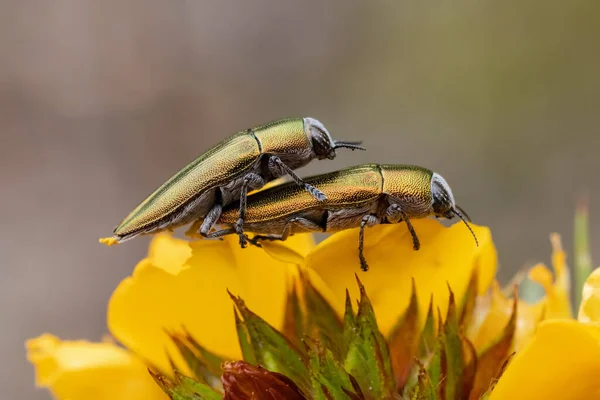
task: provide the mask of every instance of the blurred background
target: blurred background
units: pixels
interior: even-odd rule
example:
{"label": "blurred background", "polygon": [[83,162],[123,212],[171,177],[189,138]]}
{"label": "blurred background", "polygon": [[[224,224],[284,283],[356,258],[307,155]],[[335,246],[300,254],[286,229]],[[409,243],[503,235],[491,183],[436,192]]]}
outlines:
{"label": "blurred background", "polygon": [[[25,360],[23,341],[48,330],[63,338],[99,339],[105,332],[105,308],[111,292],[146,252],[147,237],[110,249],[97,244],[127,212],[164,180],[217,142],[236,131],[287,116],[310,116],[320,119],[337,139],[363,140],[369,152],[341,152],[334,162],[315,163],[299,172],[305,175],[366,162],[421,164],[441,173],[452,185],[456,198],[478,224],[490,225],[499,253],[503,281],[529,262],[550,260],[549,232],[562,232],[566,248],[571,251],[574,206],[582,192],[590,196],[593,245],[600,240],[600,156],[600,48],[599,2],[591,0],[457,1],[447,2],[387,1],[287,2],[112,0],[1,1],[0,6],[0,176],[1,185],[0,277],[0,399],[48,399],[46,391],[34,389],[33,369]],[[595,260],[600,260],[600,246],[595,246]]]}

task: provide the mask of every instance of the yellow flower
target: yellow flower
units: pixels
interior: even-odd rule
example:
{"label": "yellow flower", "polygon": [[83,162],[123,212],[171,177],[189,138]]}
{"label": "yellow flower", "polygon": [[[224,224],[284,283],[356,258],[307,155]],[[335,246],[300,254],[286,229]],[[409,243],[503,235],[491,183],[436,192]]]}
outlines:
{"label": "yellow flower", "polygon": [[37,371],[36,382],[38,386],[49,388],[55,397],[59,399],[80,399],[93,400],[97,399],[126,400],[134,399],[163,400],[167,397],[154,382],[148,373],[146,365],[129,352],[111,343],[92,343],[84,341],[62,341],[51,335],[46,334],[26,342],[29,361],[35,366]]}
{"label": "yellow flower", "polygon": [[[571,318],[570,285],[569,272],[566,263],[566,257],[561,244],[560,237],[556,234],[552,234],[550,238],[553,247],[552,262],[554,274],[543,264],[538,264],[528,271],[528,278],[538,283],[544,288],[545,296],[534,305],[522,300],[518,300],[517,307],[517,326],[513,346],[515,351],[521,350],[528,342],[534,334],[539,323],[544,319],[559,318]],[[488,299],[483,298],[479,301],[486,301],[490,304],[483,304],[481,309],[477,310],[477,314],[486,316],[477,329],[476,333],[470,331],[470,336],[476,349],[481,352],[492,340],[500,335],[509,320],[513,307],[513,299],[505,295],[496,281],[492,286],[492,290]]]}
{"label": "yellow flower", "polygon": [[600,398],[600,329],[600,267],[588,279],[583,290],[582,302],[579,312],[579,321],[559,319],[545,321],[540,324],[534,337],[514,358],[498,382],[489,400],[506,399],[558,399],[571,400]]}
{"label": "yellow flower", "polygon": [[[417,281],[419,301],[425,311],[432,293],[443,314],[448,306],[448,283],[459,300],[464,296],[473,272],[478,271],[479,291],[484,292],[492,281],[496,266],[496,254],[488,228],[473,226],[481,246],[476,247],[467,229],[460,224],[447,229],[436,221],[422,220],[413,222],[422,244],[420,252],[412,250],[412,241],[403,224],[370,228],[366,234],[365,253],[371,266],[370,272],[361,273],[357,259],[358,231],[352,230],[333,235],[315,248],[311,235],[296,235],[284,243],[265,243],[263,249],[251,247],[241,251],[236,238],[230,237],[222,241],[201,241],[189,242],[173,238],[165,234],[155,236],[150,246],[149,255],[137,265],[131,277],[125,279],[114,291],[108,306],[108,326],[113,336],[132,352],[142,358],[147,364],[166,372],[170,370],[169,357],[185,372],[185,365],[166,332],[187,330],[198,343],[207,349],[226,358],[236,359],[241,355],[235,330],[232,304],[226,290],[242,297],[250,309],[278,329],[283,325],[287,291],[297,273],[298,263],[308,264],[306,272],[317,289],[342,313],[345,289],[349,287],[354,297],[358,297],[354,275],[358,274],[369,292],[382,329],[385,333],[409,304],[411,276]],[[91,359],[88,367],[92,374],[116,373],[113,365],[98,357],[95,367]],[[59,398],[79,399],[88,397],[76,395],[65,396],[55,389],[52,381],[41,381],[54,390]],[[46,370],[34,362],[40,376],[46,376]],[[89,380],[87,389],[92,390],[100,382]],[[76,375],[66,375],[63,379],[66,386]],[[131,354],[112,345],[126,357],[135,359]],[[150,398],[131,394],[129,398]],[[84,347],[107,344],[80,344]]]}

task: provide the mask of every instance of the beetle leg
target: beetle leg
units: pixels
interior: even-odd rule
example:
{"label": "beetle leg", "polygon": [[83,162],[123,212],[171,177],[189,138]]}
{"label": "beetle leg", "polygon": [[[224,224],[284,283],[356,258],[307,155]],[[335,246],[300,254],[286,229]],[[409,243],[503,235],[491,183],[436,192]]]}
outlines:
{"label": "beetle leg", "polygon": [[235,231],[239,238],[239,243],[242,248],[246,247],[248,239],[243,230],[243,225],[246,214],[247,204],[247,197],[248,191],[250,187],[254,188],[258,188],[264,186],[264,181],[262,177],[256,174],[251,173],[251,174],[246,175],[242,183],[240,197],[239,217],[235,225]]}
{"label": "beetle leg", "polygon": [[401,207],[397,204],[391,204],[386,211],[386,215],[389,222],[396,223],[402,220],[405,222],[412,237],[414,250],[420,250],[420,242],[412,224],[410,220],[406,214],[402,211]]}
{"label": "beetle leg", "polygon": [[204,237],[209,237],[209,233],[220,217],[222,212],[222,205],[219,203],[215,203],[206,216],[203,221],[200,228],[200,234]]}
{"label": "beetle leg", "polygon": [[307,191],[314,197],[319,201],[323,201],[326,199],[326,195],[321,191],[315,187],[305,182],[289,167],[277,156],[271,156],[268,161],[268,166],[270,171],[276,172],[275,176],[276,175],[282,175],[287,174],[294,180],[296,184],[302,187]]}
{"label": "beetle leg", "polygon": [[373,226],[379,223],[379,219],[376,215],[368,214],[363,217],[361,221],[359,232],[359,245],[358,249],[361,268],[364,271],[368,271],[369,267],[365,257],[363,253],[364,249],[364,230],[366,226]]}
{"label": "beetle leg", "polygon": [[266,240],[273,241],[284,241],[290,236],[293,225],[299,225],[307,230],[312,231],[322,231],[323,229],[320,225],[308,219],[301,217],[294,217],[289,220],[286,224],[283,229],[282,234],[278,235],[256,235],[251,239],[249,239],[249,242],[254,245],[260,247],[260,241]]}
{"label": "beetle leg", "polygon": [[205,236],[206,238],[211,239],[220,238],[224,236],[236,233],[236,231],[235,227],[230,227],[219,230],[210,233]]}

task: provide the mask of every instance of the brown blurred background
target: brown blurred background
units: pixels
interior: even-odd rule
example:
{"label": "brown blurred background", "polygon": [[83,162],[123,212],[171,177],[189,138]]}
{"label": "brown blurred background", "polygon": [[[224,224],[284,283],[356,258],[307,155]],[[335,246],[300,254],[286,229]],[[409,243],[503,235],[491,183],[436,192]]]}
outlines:
{"label": "brown blurred background", "polygon": [[[458,1],[444,2],[391,1],[277,2],[89,0],[0,1],[0,168],[1,191],[0,270],[0,399],[45,399],[48,393],[34,389],[32,368],[26,363],[22,341],[48,330],[64,338],[99,339],[105,331],[105,308],[111,292],[144,254],[148,239],[137,240],[110,250],[97,243],[141,199],[190,160],[233,132],[285,116],[311,116],[320,119],[337,138],[364,140],[368,153],[340,153],[336,161],[313,164],[300,172],[305,175],[365,162],[416,163],[441,172],[452,185],[458,200],[476,222],[491,226],[499,250],[503,281],[528,261],[549,261],[548,232],[560,231],[571,249],[573,208],[580,193],[588,191],[591,199],[593,244],[600,240],[599,130],[600,80],[600,3],[593,0]],[[600,261],[600,250],[596,245],[595,259]]]}

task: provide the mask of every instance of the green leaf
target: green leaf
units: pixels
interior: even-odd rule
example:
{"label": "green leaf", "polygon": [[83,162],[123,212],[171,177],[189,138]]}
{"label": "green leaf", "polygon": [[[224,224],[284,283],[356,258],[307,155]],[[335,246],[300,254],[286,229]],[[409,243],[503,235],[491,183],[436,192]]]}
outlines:
{"label": "green leaf", "polygon": [[414,362],[414,358],[417,354],[419,343],[419,309],[414,277],[412,280],[412,291],[409,305],[404,313],[398,320],[392,330],[388,339],[391,361],[397,388],[398,392],[404,387],[410,375]]}
{"label": "green leaf", "polygon": [[343,366],[335,357],[332,351],[324,346],[318,341],[315,341],[310,344],[309,358],[310,372],[314,398],[321,400],[337,399],[344,400],[349,397],[357,399],[365,398],[359,388],[357,390],[353,385],[350,375],[346,372]]}
{"label": "green leaf", "polygon": [[[248,344],[243,345],[252,348],[252,352],[255,358],[255,363],[262,366],[268,370],[274,372],[278,372],[285,375],[294,381],[303,391],[307,392],[310,387],[310,383],[307,366],[308,362],[306,355],[297,348],[284,336],[260,317],[248,309],[242,299],[229,293],[244,321],[238,319],[237,323],[244,326],[249,340]],[[238,327],[238,332],[242,331]]]}
{"label": "green leaf", "polygon": [[360,300],[357,314],[355,319],[348,318],[353,325],[344,327],[344,331],[348,338],[348,352],[344,362],[344,366],[347,372],[355,377],[366,396],[370,398],[383,399],[393,398],[395,394],[395,386],[388,346],[384,338],[378,329],[373,309],[364,287],[356,276],[360,292]]}
{"label": "green leaf", "polygon": [[589,247],[589,224],[588,205],[586,199],[581,199],[576,209],[574,228],[574,286],[575,298],[574,309],[578,310],[581,302],[581,298],[583,287],[592,270],[592,264],[591,255]]}
{"label": "green leaf", "polygon": [[154,378],[155,381],[171,399],[176,400],[222,400],[222,395],[204,383],[199,382],[191,378],[181,374],[175,371],[175,378],[172,380],[159,373],[149,371],[150,375]]}
{"label": "green leaf", "polygon": [[293,285],[288,292],[284,320],[282,329],[282,333],[297,347],[301,346],[301,341],[304,335],[305,330],[304,317],[298,293],[298,287],[295,280]]}
{"label": "green leaf", "polygon": [[480,398],[490,389],[492,385],[500,376],[503,370],[503,366],[510,355],[516,329],[518,296],[517,288],[515,287],[514,301],[511,316],[501,335],[487,348],[483,351],[478,360],[477,370],[472,391],[470,397],[471,400],[476,400]]}
{"label": "green leaf", "polygon": [[306,305],[307,317],[307,324],[305,333],[312,338],[318,339],[338,357],[342,357],[343,347],[343,324],[335,310],[316,288],[312,284],[306,275],[301,272],[300,275],[301,284],[304,290],[304,297]]}

